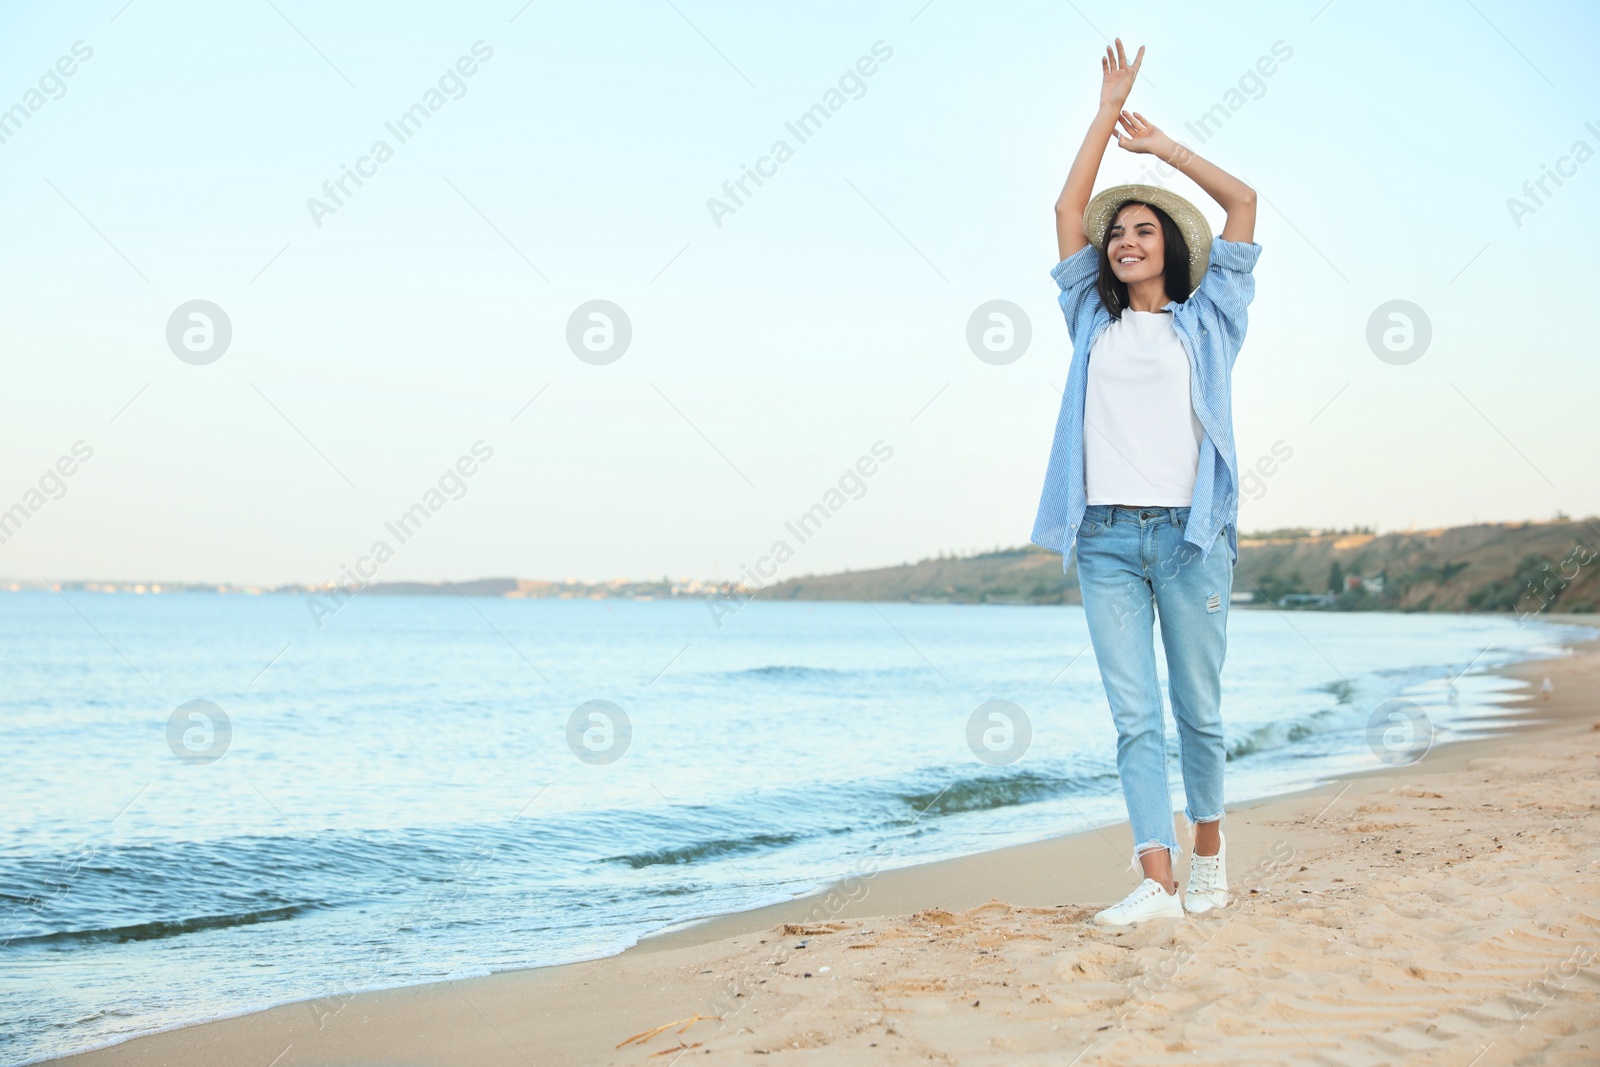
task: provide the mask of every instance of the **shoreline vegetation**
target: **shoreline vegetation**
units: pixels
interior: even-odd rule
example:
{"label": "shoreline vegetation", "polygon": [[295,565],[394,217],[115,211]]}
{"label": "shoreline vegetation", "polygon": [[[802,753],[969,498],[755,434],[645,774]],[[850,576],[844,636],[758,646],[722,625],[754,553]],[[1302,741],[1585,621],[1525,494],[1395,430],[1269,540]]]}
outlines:
{"label": "shoreline vegetation", "polygon": [[[1317,610],[1358,610],[1593,614],[1600,609],[1600,516],[1574,520],[1562,517],[1552,521],[1503,522],[1378,534],[1366,526],[1340,530],[1288,529],[1241,534],[1232,599],[1235,605]],[[1031,545],[966,555],[945,555],[880,568],[787,578],[756,588],[742,583],[670,578],[597,582],[486,578],[456,582],[377,582],[342,592],[335,583],[266,585],[145,581],[49,581],[0,579],[0,591],[48,590],[133,595],[184,593],[315,596],[329,594],[482,596],[515,599],[700,599],[712,604],[740,604],[753,600],[867,600],[875,602],[1042,605],[1080,603],[1075,563],[1063,573],[1058,554]]]}

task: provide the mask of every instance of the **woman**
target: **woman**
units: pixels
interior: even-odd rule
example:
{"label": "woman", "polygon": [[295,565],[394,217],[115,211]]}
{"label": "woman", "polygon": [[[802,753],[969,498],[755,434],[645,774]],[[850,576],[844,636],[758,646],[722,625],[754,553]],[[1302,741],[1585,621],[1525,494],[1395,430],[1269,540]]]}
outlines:
{"label": "woman", "polygon": [[[1066,556],[1075,547],[1086,620],[1118,734],[1117,761],[1143,881],[1126,899],[1094,917],[1110,926],[1208,911],[1227,903],[1222,781],[1226,757],[1220,714],[1220,680],[1237,537],[1238,476],[1231,417],[1231,371],[1244,337],[1259,245],[1253,243],[1255,191],[1123,108],[1143,59],[1142,46],[1130,66],[1119,38],[1104,58],[1100,106],[1055,207],[1060,261],[1053,270],[1074,349],[1032,541]],[[1122,149],[1158,156],[1195,182],[1227,212],[1220,239],[1191,203],[1161,187],[1123,184],[1089,197],[1107,139],[1114,134]],[[1180,903],[1173,865],[1180,854],[1167,778],[1165,721],[1154,652],[1153,623],[1159,616],[1193,844],[1187,892]]]}

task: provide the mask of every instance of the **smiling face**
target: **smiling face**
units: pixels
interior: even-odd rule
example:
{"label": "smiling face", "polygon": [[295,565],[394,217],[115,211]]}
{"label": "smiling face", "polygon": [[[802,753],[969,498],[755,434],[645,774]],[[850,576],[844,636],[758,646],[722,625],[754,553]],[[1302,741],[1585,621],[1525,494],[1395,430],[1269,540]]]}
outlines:
{"label": "smiling face", "polygon": [[1118,279],[1128,285],[1162,276],[1165,268],[1165,243],[1161,225],[1154,212],[1146,205],[1130,204],[1120,211],[1109,228],[1106,250],[1112,269]]}

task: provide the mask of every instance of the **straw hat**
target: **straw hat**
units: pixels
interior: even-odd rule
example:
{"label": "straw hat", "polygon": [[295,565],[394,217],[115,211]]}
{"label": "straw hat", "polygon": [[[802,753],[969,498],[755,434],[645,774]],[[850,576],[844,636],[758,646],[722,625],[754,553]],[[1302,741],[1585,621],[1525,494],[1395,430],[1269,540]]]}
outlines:
{"label": "straw hat", "polygon": [[1162,187],[1143,184],[1122,184],[1104,189],[1090,200],[1084,215],[1084,233],[1093,245],[1100,247],[1119,205],[1128,200],[1145,202],[1160,208],[1172,218],[1188,244],[1191,289],[1198,287],[1208,267],[1213,234],[1209,225],[1201,213],[1190,201]]}

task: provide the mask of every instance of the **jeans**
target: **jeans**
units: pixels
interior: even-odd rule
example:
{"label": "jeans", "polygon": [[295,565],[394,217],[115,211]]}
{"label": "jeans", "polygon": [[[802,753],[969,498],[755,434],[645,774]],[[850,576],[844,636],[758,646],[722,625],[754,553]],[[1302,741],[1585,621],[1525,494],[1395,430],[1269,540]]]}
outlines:
{"label": "jeans", "polygon": [[1186,799],[1184,814],[1190,825],[1223,818],[1223,772],[1226,756],[1220,710],[1220,674],[1226,651],[1226,626],[1234,565],[1224,531],[1203,562],[1197,547],[1182,540],[1189,507],[1089,505],[1084,515],[1076,540],[1078,576],[1091,639],[1117,731],[1117,765],[1135,842],[1133,868],[1141,851],[1165,846],[1175,864],[1181,852],[1176,838],[1167,769],[1166,729],[1153,642],[1153,620],[1159,616]]}

